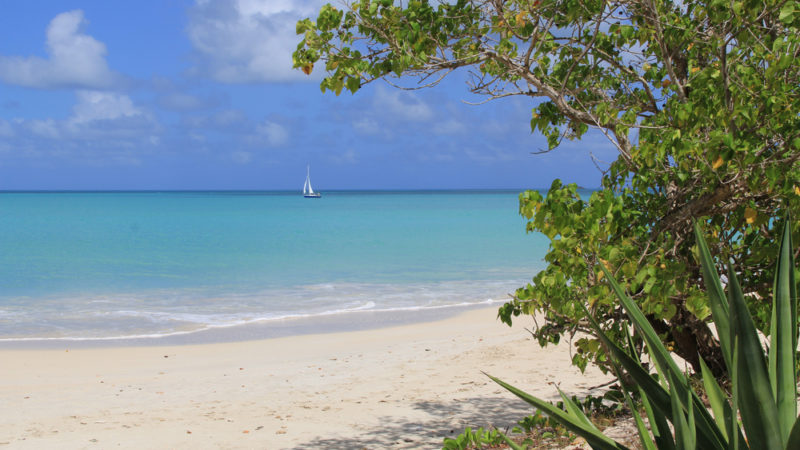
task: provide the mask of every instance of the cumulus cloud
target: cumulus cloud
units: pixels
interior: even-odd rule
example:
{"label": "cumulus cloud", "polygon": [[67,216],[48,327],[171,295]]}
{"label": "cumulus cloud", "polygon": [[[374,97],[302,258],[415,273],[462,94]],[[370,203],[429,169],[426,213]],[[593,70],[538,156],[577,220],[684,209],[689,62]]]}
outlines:
{"label": "cumulus cloud", "polygon": [[300,38],[295,34],[295,25],[297,21],[306,17],[315,17],[325,0],[197,0],[190,11],[187,33],[192,44],[200,57],[199,65],[195,70],[218,81],[226,83],[249,83],[308,79],[302,72],[292,69],[291,55]]}
{"label": "cumulus cloud", "polygon": [[108,120],[143,115],[143,111],[133,105],[132,100],[126,95],[95,91],[78,91],[76,94],[78,102],[73,108],[73,115],[70,120],[71,123],[76,124],[85,123],[98,120]]}
{"label": "cumulus cloud", "polygon": [[377,110],[388,113],[402,120],[409,121],[424,121],[433,118],[433,112],[427,104],[414,95],[408,92],[397,90],[391,90],[381,87],[376,90],[374,98],[374,105]]}
{"label": "cumulus cloud", "polygon": [[28,87],[43,88],[73,87],[98,89],[112,87],[120,77],[110,70],[105,60],[106,48],[103,43],[84,33],[82,29],[86,22],[81,9],[58,14],[50,23],[46,32],[46,51],[49,58],[12,56],[0,56],[0,79],[7,83]]}
{"label": "cumulus cloud", "polygon": [[70,115],[63,119],[14,119],[7,128],[0,120],[0,136],[10,130],[13,134],[3,140],[19,150],[16,155],[33,158],[48,158],[68,159],[94,165],[121,165],[138,164],[140,155],[160,146],[160,127],[149,113],[138,106],[126,95],[97,91],[81,90],[76,92],[76,102]]}

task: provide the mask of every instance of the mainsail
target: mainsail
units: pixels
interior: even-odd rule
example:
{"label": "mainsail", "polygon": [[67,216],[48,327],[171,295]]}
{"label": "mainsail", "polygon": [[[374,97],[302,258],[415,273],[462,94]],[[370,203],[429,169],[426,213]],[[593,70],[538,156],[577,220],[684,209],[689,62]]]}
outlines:
{"label": "mainsail", "polygon": [[304,195],[309,194],[314,194],[313,188],[312,188],[310,180],[310,167],[307,167],[307,176],[304,185],[303,189],[303,193]]}
{"label": "mainsail", "polygon": [[304,197],[311,198],[320,198],[321,194],[314,192],[310,181],[310,165],[307,168],[307,176],[304,185],[303,189],[303,193]]}

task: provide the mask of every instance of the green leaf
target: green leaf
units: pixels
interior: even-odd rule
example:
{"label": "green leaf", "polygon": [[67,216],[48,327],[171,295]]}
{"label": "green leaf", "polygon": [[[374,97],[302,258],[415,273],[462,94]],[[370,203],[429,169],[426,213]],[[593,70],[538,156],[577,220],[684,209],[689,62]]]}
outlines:
{"label": "green leaf", "polygon": [[792,22],[795,9],[795,3],[791,1],[787,1],[782,7],[779,16],[779,20],[785,24],[788,24]]}
{"label": "green leaf", "polygon": [[580,420],[569,415],[569,414],[547,402],[531,395],[506,383],[499,379],[487,374],[489,378],[510,392],[543,412],[553,419],[565,426],[569,430],[582,437],[594,448],[601,449],[626,449],[626,447],[605,436],[594,428],[589,428]]}
{"label": "green leaf", "polygon": [[738,378],[737,390],[743,426],[749,442],[758,443],[763,449],[783,449],[776,403],[772,395],[765,357],[755,327],[749,313],[733,266],[729,264],[728,276],[729,280],[729,302],[731,317],[731,339],[736,338],[739,342],[739,360],[733,370]]}
{"label": "green leaf", "polygon": [[575,404],[575,402],[564,394],[559,388],[558,391],[561,397],[567,412],[570,416],[576,420],[581,422],[587,427],[596,430],[599,434],[600,431],[590,420],[583,412],[579,405]]}
{"label": "green leaf", "polygon": [[[675,448],[675,444],[669,427],[665,415],[654,411],[650,401],[646,393],[639,387],[642,403],[648,418],[653,436],[659,450],[671,450]],[[641,439],[645,439],[645,435],[640,435]],[[636,411],[632,407],[631,411]]]}
{"label": "green leaf", "polygon": [[695,447],[692,437],[694,430],[690,430],[681,403],[677,389],[673,388],[680,382],[670,375],[670,396],[673,414],[672,415],[672,422],[675,428],[675,439],[678,449],[683,450],[693,450]]}
{"label": "green leaf", "polygon": [[725,394],[719,386],[710,370],[701,357],[700,360],[703,384],[716,422],[724,434],[726,439],[728,438],[726,429],[727,421],[731,418],[730,410],[730,406],[727,401]]}
{"label": "green leaf", "polygon": [[773,291],[774,291],[769,356],[769,373],[773,396],[777,404],[781,434],[784,444],[788,440],[797,416],[796,356],[797,342],[797,298],[792,249],[791,228],[791,219],[787,216],[779,249],[779,257],[776,269]]}
{"label": "green leaf", "polygon": [[[678,368],[676,364],[647,319],[638,307],[618,284],[611,273],[601,264],[600,266],[629,317],[631,321],[645,341],[651,356],[655,360],[657,369],[664,378],[676,381],[676,385],[670,384],[670,389],[675,389],[679,398],[692,397],[692,405],[698,426],[701,430],[697,439],[702,448],[724,448],[725,439],[699,398],[690,391],[686,378]],[[646,390],[647,395],[652,397],[656,392],[652,393]],[[626,369],[633,377],[633,374],[626,365]],[[669,413],[667,417],[673,417]]]}
{"label": "green leaf", "polygon": [[785,447],[787,449],[795,449],[800,448],[800,418],[797,418],[791,430],[788,441]]}
{"label": "green leaf", "polygon": [[521,446],[517,444],[509,438],[503,433],[499,433],[499,434],[510,448],[513,450],[523,450],[525,449]]}
{"label": "green leaf", "polygon": [[727,367],[733,368],[731,356],[732,348],[730,340],[729,308],[725,293],[705,239],[696,221],[694,223],[694,232],[699,254],[699,261],[701,265],[703,277],[715,326],[717,330],[724,359]]}

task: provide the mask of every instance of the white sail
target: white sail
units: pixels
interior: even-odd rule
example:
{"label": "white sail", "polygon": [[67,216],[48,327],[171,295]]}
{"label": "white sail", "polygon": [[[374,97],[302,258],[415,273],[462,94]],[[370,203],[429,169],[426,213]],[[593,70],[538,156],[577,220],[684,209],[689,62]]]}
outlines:
{"label": "white sail", "polygon": [[314,192],[313,189],[311,185],[310,179],[307,175],[307,180],[308,192],[306,193],[311,194],[315,193]]}
{"label": "white sail", "polygon": [[304,196],[309,197],[317,198],[320,197],[320,194],[314,192],[310,181],[310,167],[311,166],[307,167],[307,176],[304,184],[303,191]]}

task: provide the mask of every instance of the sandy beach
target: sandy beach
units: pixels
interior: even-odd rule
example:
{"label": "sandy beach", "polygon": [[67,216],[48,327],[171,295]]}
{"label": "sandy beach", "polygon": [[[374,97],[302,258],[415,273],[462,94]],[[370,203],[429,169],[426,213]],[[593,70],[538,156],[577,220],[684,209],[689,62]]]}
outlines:
{"label": "sandy beach", "polygon": [[370,330],[294,336],[241,342],[164,346],[71,348],[69,343],[47,349],[0,349],[0,447],[31,449],[54,448],[243,448],[440,448],[443,438],[459,434],[465,426],[508,428],[532,410],[486,378],[483,370],[543,398],[556,399],[555,382],[569,394],[588,395],[591,388],[611,379],[590,366],[584,375],[571,365],[567,344],[541,349],[525,330],[533,322],[519,318],[512,329],[496,320],[496,306],[468,311],[442,320]]}

